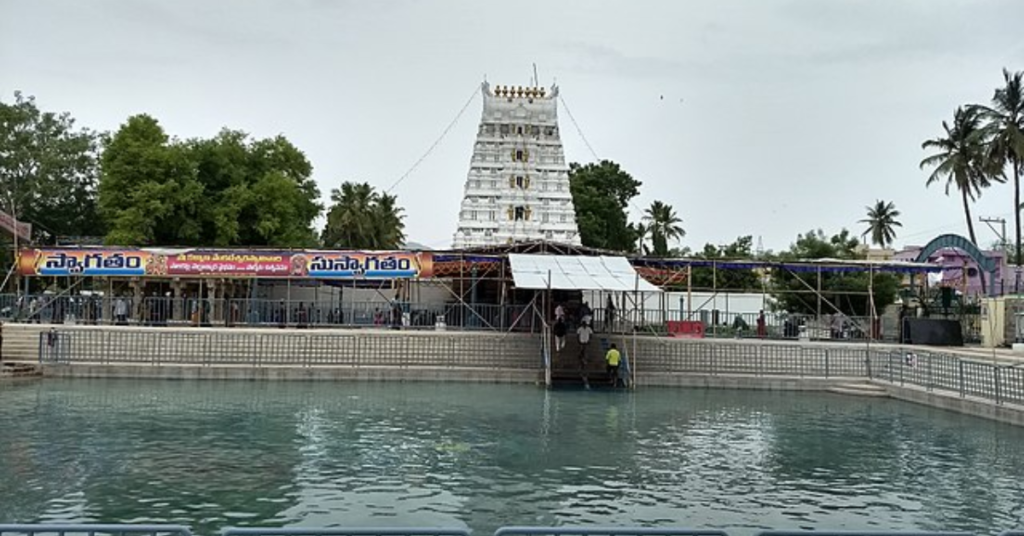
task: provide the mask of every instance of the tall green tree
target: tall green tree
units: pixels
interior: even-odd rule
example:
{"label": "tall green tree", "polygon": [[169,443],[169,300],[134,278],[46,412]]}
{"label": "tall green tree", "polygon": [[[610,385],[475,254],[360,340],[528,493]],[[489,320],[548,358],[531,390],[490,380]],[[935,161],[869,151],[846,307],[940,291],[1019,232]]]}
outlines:
{"label": "tall green tree", "polygon": [[[692,287],[702,289],[715,289],[738,292],[759,292],[763,290],[761,278],[755,270],[743,268],[705,267],[693,267],[692,272]],[[753,246],[753,237],[749,235],[739,237],[730,244],[716,245],[708,243],[694,258],[712,261],[748,261],[756,258]]]}
{"label": "tall green tree", "polygon": [[317,187],[311,176],[313,168],[302,152],[282,136],[266,139],[252,139],[244,132],[225,129],[212,139],[196,139],[186,142],[187,152],[197,171],[197,178],[204,188],[202,219],[202,239],[204,243],[221,246],[241,245],[302,247],[314,245],[317,239],[311,224],[322,211]]}
{"label": "tall green tree", "polygon": [[197,172],[184,147],[169,137],[155,119],[147,115],[131,116],[107,141],[101,159],[101,176],[99,184],[99,208],[108,226],[107,243],[121,245],[202,245],[200,207],[203,203],[204,186],[196,179]]}
{"label": "tall green tree", "polygon": [[[882,311],[896,300],[899,286],[899,277],[888,273],[870,273],[866,271],[838,272],[825,269],[820,272],[822,313],[829,314],[836,312],[826,303],[832,303],[848,316],[868,316],[871,312],[868,290],[873,290],[875,311]],[[779,262],[824,259],[857,260],[865,258],[859,240],[844,228],[837,234],[829,236],[818,230],[799,235],[789,249],[778,254],[776,258]],[[817,280],[820,275],[816,272],[799,272],[782,269],[773,270],[771,281],[771,292],[779,309],[787,312],[813,315],[818,311]]]}
{"label": "tall green tree", "polygon": [[900,215],[893,202],[886,202],[878,199],[873,206],[866,207],[867,217],[858,222],[868,225],[861,237],[870,237],[871,242],[883,248],[887,248],[891,246],[895,238],[895,227],[903,227],[897,219]]}
{"label": "tall green tree", "polygon": [[627,209],[631,200],[637,196],[642,183],[636,180],[615,162],[604,160],[600,162],[583,165],[576,163],[570,164],[569,175],[570,185],[581,241],[585,246],[616,251],[629,252],[635,250],[638,237],[637,229],[628,222]]}
{"label": "tall green tree", "polygon": [[113,244],[142,245],[307,247],[318,243],[312,224],[322,211],[317,186],[311,177],[312,167],[303,153],[282,136],[266,139],[252,139],[243,132],[225,129],[213,138],[182,141],[169,137],[154,118],[142,115],[132,117],[108,140],[101,160],[100,203],[102,213],[110,228],[106,241]]}
{"label": "tall green tree", "polygon": [[41,111],[33,98],[15,91],[13,103],[0,102],[0,208],[14,215],[18,220],[33,223],[36,238],[45,242],[53,239],[55,235],[84,235],[103,234],[96,204],[98,134],[86,128],[78,128],[70,114]]}
{"label": "tall green tree", "polygon": [[677,215],[671,205],[656,200],[646,209],[643,220],[651,237],[652,251],[655,256],[667,256],[669,252],[668,241],[677,240],[685,236],[685,231],[681,225],[682,221]]}
{"label": "tall green tree", "polygon": [[982,119],[978,109],[960,107],[955,110],[952,124],[942,121],[944,136],[927,140],[922,145],[922,149],[937,151],[921,161],[920,168],[935,168],[926,181],[926,186],[945,181],[945,193],[949,196],[951,189],[957,190],[960,194],[970,239],[977,246],[977,240],[971,216],[970,204],[981,194],[982,190],[990,186],[993,178],[999,181],[999,177],[993,175],[985,155],[986,133],[982,127]]}
{"label": "tall green tree", "polygon": [[332,204],[328,212],[326,224],[321,236],[324,247],[348,249],[385,250],[401,248],[405,242],[403,209],[397,205],[397,198],[387,193],[379,193],[368,183],[344,182],[340,188],[332,191],[331,198]]}
{"label": "tall green tree", "polygon": [[1004,85],[995,90],[990,106],[975,106],[987,123],[985,128],[990,135],[990,147],[989,156],[992,167],[1000,173],[1009,165],[1013,180],[1014,198],[1015,264],[1022,265],[1021,210],[1020,178],[1024,171],[1024,71],[1013,73],[1003,69]]}

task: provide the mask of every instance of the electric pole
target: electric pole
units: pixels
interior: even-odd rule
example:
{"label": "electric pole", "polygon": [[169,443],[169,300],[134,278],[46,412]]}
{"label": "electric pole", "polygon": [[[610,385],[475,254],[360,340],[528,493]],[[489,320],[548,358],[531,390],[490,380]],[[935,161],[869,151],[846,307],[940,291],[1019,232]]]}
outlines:
{"label": "electric pole", "polygon": [[[979,217],[979,221],[986,224],[994,234],[998,235],[1001,249],[1007,253],[1009,244],[1008,243],[1006,233],[1006,219],[1001,217]],[[993,224],[1000,224],[1000,230],[997,231]]]}

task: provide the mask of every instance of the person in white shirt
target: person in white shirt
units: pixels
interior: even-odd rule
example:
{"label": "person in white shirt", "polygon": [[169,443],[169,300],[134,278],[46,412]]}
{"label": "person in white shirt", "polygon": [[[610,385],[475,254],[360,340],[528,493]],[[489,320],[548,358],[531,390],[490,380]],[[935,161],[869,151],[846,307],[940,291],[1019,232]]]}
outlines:
{"label": "person in white shirt", "polygon": [[577,330],[577,333],[580,350],[579,357],[581,369],[582,370],[586,368],[587,356],[587,352],[593,331],[589,324],[590,323],[582,323]]}

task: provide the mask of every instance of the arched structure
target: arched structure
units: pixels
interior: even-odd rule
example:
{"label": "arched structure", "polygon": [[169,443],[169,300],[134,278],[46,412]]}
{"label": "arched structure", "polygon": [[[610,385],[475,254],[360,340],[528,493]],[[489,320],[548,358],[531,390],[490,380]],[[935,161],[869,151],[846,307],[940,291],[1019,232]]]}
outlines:
{"label": "arched structure", "polygon": [[[932,255],[941,250],[951,248],[960,250],[977,263],[979,269],[989,277],[988,292],[990,296],[996,296],[996,273],[998,266],[994,260],[986,256],[981,250],[965,237],[953,234],[945,234],[937,237],[923,247],[916,258],[916,262],[927,262]],[[984,286],[984,277],[982,281]]]}

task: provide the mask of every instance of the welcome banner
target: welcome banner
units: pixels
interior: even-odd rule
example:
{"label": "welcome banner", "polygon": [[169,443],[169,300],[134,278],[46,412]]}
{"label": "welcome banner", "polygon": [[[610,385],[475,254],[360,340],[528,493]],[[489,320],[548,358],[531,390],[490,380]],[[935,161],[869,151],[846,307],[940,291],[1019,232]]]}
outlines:
{"label": "welcome banner", "polygon": [[258,251],[185,249],[181,250],[158,249],[82,248],[41,248],[37,249],[23,249],[19,252],[18,271],[23,276],[69,277],[74,276],[118,277],[210,277],[257,278],[352,279],[399,279],[428,278],[433,275],[433,259],[431,253],[417,252],[308,251]]}

